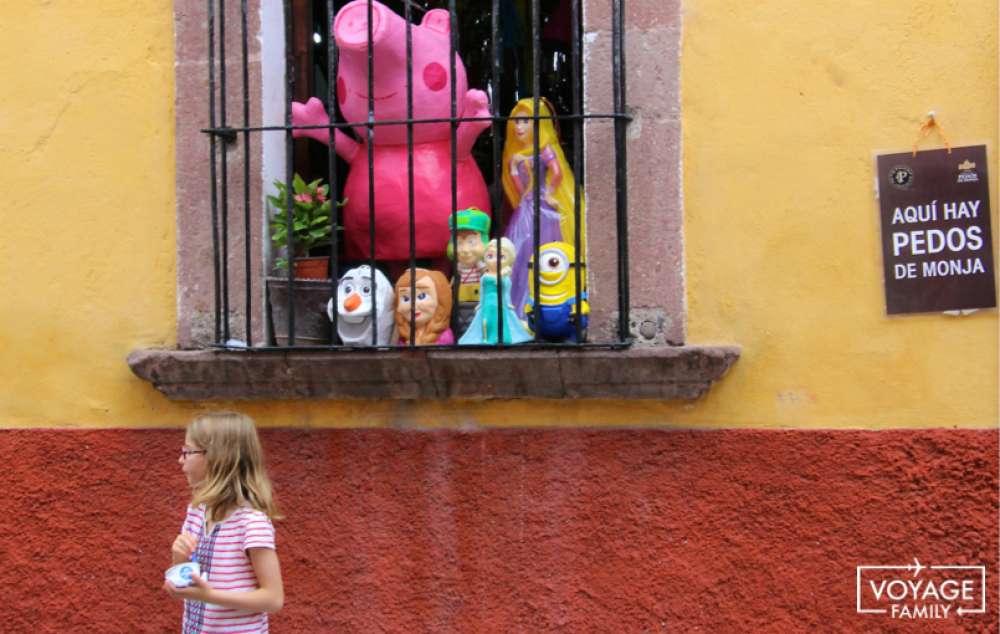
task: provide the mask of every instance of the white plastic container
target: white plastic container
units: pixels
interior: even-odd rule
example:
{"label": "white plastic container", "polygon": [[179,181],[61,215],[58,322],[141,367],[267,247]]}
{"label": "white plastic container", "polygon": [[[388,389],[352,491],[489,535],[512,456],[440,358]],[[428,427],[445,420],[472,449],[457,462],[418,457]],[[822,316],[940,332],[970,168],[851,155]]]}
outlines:
{"label": "white plastic container", "polygon": [[165,573],[165,577],[173,585],[177,588],[186,588],[193,585],[192,579],[192,575],[197,574],[207,581],[207,573],[201,575],[200,564],[197,562],[185,562],[172,566]]}

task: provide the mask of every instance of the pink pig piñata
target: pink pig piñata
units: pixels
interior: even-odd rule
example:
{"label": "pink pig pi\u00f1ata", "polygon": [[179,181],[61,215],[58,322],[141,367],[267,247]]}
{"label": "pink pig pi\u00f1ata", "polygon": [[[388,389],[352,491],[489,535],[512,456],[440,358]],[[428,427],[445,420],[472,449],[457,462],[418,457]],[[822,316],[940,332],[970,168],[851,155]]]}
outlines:
{"label": "pink pig pi\u00f1ata", "polygon": [[[450,123],[416,123],[413,128],[414,200],[416,258],[435,258],[443,256],[450,237],[448,218],[452,212]],[[406,124],[374,125],[375,257],[381,260],[405,260],[410,257]],[[412,25],[413,119],[450,118],[449,49],[449,12],[436,8],[427,12],[419,25]],[[406,21],[378,1],[372,1],[372,22],[374,118],[377,122],[407,119]],[[342,7],[333,21],[333,34],[340,52],[336,94],[346,122],[363,124],[368,118],[368,0],[356,0]],[[336,153],[351,165],[344,190],[348,201],[342,212],[348,260],[369,258],[369,188],[367,130],[363,125],[353,128],[362,141],[358,141],[335,129]],[[489,196],[485,181],[470,152],[477,138],[490,121],[462,121],[456,131],[457,209],[476,207],[490,213]],[[490,117],[488,98],[482,90],[468,90],[465,67],[456,55],[456,109],[458,117]],[[313,97],[306,104],[292,103],[293,125],[328,125],[328,114],[321,101]],[[308,137],[329,144],[329,129],[294,130],[295,137]]]}

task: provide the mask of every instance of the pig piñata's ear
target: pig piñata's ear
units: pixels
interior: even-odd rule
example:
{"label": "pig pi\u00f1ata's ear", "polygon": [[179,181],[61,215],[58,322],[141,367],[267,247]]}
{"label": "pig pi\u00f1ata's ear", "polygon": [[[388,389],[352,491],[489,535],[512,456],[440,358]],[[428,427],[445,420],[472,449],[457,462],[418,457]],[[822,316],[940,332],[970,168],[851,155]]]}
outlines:
{"label": "pig pi\u00f1ata's ear", "polygon": [[420,25],[445,34],[450,33],[450,27],[449,12],[443,9],[433,9],[426,13]]}

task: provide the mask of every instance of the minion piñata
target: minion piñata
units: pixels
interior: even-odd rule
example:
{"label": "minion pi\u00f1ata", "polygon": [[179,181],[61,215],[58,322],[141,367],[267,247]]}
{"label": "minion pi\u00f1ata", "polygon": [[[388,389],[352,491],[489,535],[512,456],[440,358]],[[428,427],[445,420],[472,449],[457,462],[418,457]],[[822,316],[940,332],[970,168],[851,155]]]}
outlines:
{"label": "minion pi\u00f1ata", "polygon": [[[577,332],[576,319],[579,314],[581,341],[585,340],[589,311],[586,286],[586,263],[577,261],[573,245],[563,242],[550,242],[539,246],[540,265],[539,270],[539,311],[534,311],[534,256],[528,264],[528,301],[525,307],[525,314],[531,327],[541,338],[551,341],[566,341],[577,342]],[[576,278],[576,266],[580,267],[581,288],[579,309],[576,308],[577,295]]]}

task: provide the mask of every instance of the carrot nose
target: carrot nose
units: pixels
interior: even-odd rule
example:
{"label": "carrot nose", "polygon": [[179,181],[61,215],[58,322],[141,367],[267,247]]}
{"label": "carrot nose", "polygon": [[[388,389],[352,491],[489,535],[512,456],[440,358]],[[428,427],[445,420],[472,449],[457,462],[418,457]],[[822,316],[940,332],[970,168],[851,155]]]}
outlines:
{"label": "carrot nose", "polygon": [[359,294],[353,293],[345,300],[344,305],[345,309],[349,312],[351,312],[360,306],[362,302],[362,299]]}

